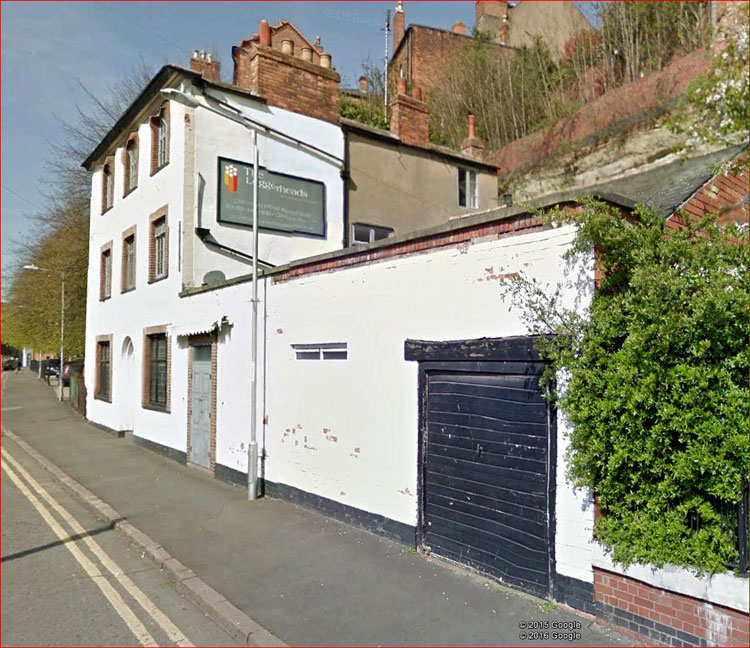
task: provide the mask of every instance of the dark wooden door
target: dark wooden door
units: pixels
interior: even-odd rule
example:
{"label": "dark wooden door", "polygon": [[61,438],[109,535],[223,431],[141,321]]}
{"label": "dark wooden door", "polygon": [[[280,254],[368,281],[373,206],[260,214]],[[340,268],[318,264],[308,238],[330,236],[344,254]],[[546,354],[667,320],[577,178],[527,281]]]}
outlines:
{"label": "dark wooden door", "polygon": [[513,374],[438,370],[426,372],[425,437],[423,444],[423,497],[422,522],[423,544],[434,553],[467,565],[537,595],[547,596],[550,588],[550,558],[548,458],[548,404],[540,391],[538,370]]}

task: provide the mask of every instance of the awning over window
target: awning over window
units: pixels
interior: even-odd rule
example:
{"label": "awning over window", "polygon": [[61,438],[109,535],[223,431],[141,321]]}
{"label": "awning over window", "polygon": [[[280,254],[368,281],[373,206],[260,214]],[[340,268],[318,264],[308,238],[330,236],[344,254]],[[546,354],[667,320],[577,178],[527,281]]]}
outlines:
{"label": "awning over window", "polygon": [[226,315],[217,317],[205,317],[185,323],[171,326],[171,332],[173,336],[192,336],[211,333],[219,329],[223,326],[229,326],[232,324]]}

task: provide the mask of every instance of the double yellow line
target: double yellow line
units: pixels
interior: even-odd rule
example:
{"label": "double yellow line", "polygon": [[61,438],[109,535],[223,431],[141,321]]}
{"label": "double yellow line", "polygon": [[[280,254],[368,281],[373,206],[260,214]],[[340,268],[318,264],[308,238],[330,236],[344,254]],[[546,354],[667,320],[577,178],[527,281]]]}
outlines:
{"label": "double yellow line", "polygon": [[54,510],[59,516],[85,544],[99,562],[164,632],[172,643],[178,646],[189,647],[194,646],[176,626],[123,571],[115,562],[87,533],[83,526],[36,481],[5,448],[2,448],[2,469],[41,516],[96,585],[142,646],[158,646],[157,642],[93,560],[86,556],[71,538],[69,533],[52,514]]}

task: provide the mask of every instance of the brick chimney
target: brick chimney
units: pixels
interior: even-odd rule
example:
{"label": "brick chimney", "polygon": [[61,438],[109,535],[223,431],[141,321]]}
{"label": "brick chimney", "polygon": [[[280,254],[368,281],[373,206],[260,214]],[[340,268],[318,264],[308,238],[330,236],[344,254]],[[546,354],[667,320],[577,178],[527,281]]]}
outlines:
{"label": "brick chimney", "polygon": [[359,88],[360,92],[365,93],[369,92],[368,91],[368,86],[369,88],[368,80],[366,76],[363,75],[359,77]]}
{"label": "brick chimney", "polygon": [[288,43],[280,43],[288,53],[271,45],[272,33],[266,21],[260,21],[259,32],[232,49],[234,64],[234,84],[257,94],[264,98],[270,105],[334,123],[339,121],[340,76],[331,66],[331,56],[323,51],[317,40],[315,44],[315,57],[312,61],[308,46],[296,48]]}
{"label": "brick chimney", "polygon": [[406,90],[406,79],[400,77],[397,81],[397,90],[396,95],[390,105],[391,116],[390,123],[390,130],[402,143],[425,148],[429,147],[429,112],[427,106],[421,99],[421,89],[415,88],[413,97],[408,96]]}
{"label": "brick chimney", "polygon": [[405,15],[402,1],[397,1],[393,21],[393,30],[392,53],[394,53],[403,38],[405,31]]}
{"label": "brick chimney", "polygon": [[468,118],[468,135],[461,144],[461,153],[462,153],[476,159],[482,159],[484,150],[484,143],[476,136],[475,125],[475,116],[471,113]]}
{"label": "brick chimney", "polygon": [[467,32],[467,28],[466,24],[459,20],[456,20],[451,28],[452,32],[465,35]]}
{"label": "brick chimney", "polygon": [[475,26],[477,30],[491,34],[502,43],[507,43],[508,37],[508,25],[509,21],[508,10],[508,2],[504,0],[480,0],[475,3]]}
{"label": "brick chimney", "polygon": [[199,73],[207,80],[217,82],[221,80],[220,75],[220,62],[214,59],[211,53],[201,50],[194,50],[190,62],[190,69]]}

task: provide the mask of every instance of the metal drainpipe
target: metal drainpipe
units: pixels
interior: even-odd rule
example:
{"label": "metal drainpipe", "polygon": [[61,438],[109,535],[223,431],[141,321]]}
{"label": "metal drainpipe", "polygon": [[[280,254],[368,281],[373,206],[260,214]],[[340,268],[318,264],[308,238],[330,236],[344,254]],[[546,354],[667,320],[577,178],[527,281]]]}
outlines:
{"label": "metal drainpipe", "polygon": [[252,371],[251,414],[251,435],[248,450],[248,500],[255,500],[258,496],[258,455],[257,432],[257,391],[258,319],[258,201],[258,181],[259,163],[257,131],[253,130],[254,165],[253,184],[253,251],[252,274],[252,339],[251,362]]}

